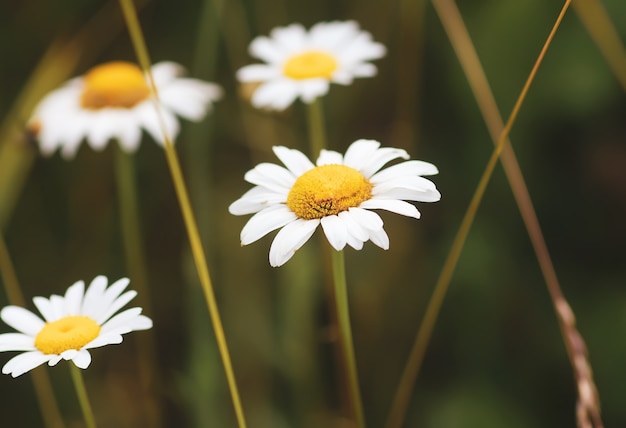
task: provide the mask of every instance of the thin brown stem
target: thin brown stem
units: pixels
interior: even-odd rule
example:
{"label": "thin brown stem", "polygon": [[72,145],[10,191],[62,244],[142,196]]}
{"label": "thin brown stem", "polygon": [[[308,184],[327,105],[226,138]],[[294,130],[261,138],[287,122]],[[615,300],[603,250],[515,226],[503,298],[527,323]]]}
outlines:
{"label": "thin brown stem", "polygon": [[[491,157],[485,169],[459,228],[434,289],[433,294],[426,310],[423,321],[418,331],[393,402],[391,411],[386,426],[388,428],[399,428],[404,421],[409,402],[410,395],[416,381],[431,336],[454,270],[461,253],[464,243],[498,159],[508,140],[508,136],[521,108],[539,67],[556,32],[572,0],[567,0],[564,5],[525,83],[506,124],[502,129]],[[453,0],[432,0],[439,14],[457,6]]]}
{"label": "thin brown stem", "polygon": [[[550,295],[554,305],[561,332],[576,379],[579,392],[578,415],[586,415],[593,425],[588,425],[598,428],[603,426],[600,414],[599,398],[592,374],[584,341],[577,330],[574,315],[562,291],[524,178],[510,141],[507,140],[501,155],[501,161],[527,231]],[[467,77],[491,136],[495,144],[504,127],[496,102],[477,54],[459,11],[454,2],[449,0],[434,0],[434,5]],[[579,425],[586,426],[581,420],[579,416]]]}

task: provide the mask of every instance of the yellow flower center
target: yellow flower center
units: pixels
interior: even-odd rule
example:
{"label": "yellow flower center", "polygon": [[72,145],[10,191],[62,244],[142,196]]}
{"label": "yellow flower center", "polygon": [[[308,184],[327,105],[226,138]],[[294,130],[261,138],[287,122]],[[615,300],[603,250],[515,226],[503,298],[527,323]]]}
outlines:
{"label": "yellow flower center", "polygon": [[35,347],[44,354],[60,354],[65,351],[72,349],[79,350],[98,336],[100,332],[100,327],[95,321],[88,317],[84,316],[68,316],[46,324],[38,334],[35,339]]}
{"label": "yellow flower center", "polygon": [[149,97],[150,92],[143,74],[141,70],[135,65],[131,63],[118,61],[103,64],[95,67],[88,71],[84,76],[84,89],[81,98],[81,106],[86,109],[96,110],[108,107],[119,108],[131,108]]}
{"label": "yellow flower center", "polygon": [[373,185],[358,171],[345,165],[331,164],[316,167],[301,175],[294,184],[288,195],[286,205],[300,218],[308,220],[315,219],[337,214],[352,207],[357,207],[363,202],[370,198]]}
{"label": "yellow flower center", "polygon": [[290,78],[298,80],[314,78],[324,78],[329,79],[338,66],[337,62],[334,57],[326,53],[317,51],[312,51],[294,56],[288,60],[284,66],[284,75]]}

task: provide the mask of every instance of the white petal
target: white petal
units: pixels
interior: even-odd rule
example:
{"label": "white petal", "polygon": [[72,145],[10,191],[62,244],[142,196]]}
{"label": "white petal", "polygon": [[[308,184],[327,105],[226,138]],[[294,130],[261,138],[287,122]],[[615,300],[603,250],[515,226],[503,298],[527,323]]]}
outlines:
{"label": "white petal", "polygon": [[396,148],[385,147],[377,150],[370,159],[359,167],[353,167],[358,170],[367,178],[371,177],[373,175],[388,162],[394,159],[399,158],[408,159],[409,155],[405,150]]}
{"label": "white petal", "polygon": [[11,359],[3,366],[2,371],[3,374],[11,374],[13,378],[17,377],[35,368],[48,361],[52,357],[49,355],[45,355],[38,351],[34,351],[30,352],[27,352],[17,355]]}
{"label": "white petal", "polygon": [[158,115],[153,101],[147,100],[136,107],[135,110],[140,124],[151,136],[156,142],[162,145],[164,144],[164,134],[163,125],[168,136],[172,142],[175,142],[180,127],[178,119],[168,109],[163,106],[159,109],[162,114]]}
{"label": "white petal", "polygon": [[231,204],[228,209],[231,214],[236,215],[243,215],[255,213],[261,211],[269,206],[286,202],[287,196],[285,192],[278,193],[261,186],[255,186],[244,194],[243,196]]}
{"label": "white petal", "polygon": [[347,21],[345,22],[322,22],[315,25],[310,29],[309,33],[312,46],[319,48],[325,48],[333,51],[337,51],[337,48],[347,43],[356,36],[358,35],[359,31],[358,24],[354,21]]}
{"label": "white petal", "polygon": [[0,352],[11,351],[31,351],[36,350],[34,343],[34,338],[31,336],[19,333],[7,333],[3,334],[0,334]]}
{"label": "white petal", "polygon": [[44,326],[44,323],[41,319],[31,312],[23,308],[16,306],[5,306],[0,312],[0,317],[5,323],[21,333],[34,337],[39,333]]}
{"label": "white petal", "polygon": [[71,359],[73,362],[78,368],[85,369],[90,365],[92,358],[91,360],[91,355],[88,350],[84,349],[79,350],[76,355],[72,358]]}
{"label": "white petal", "polygon": [[314,79],[308,79],[300,81],[298,85],[298,91],[302,100],[306,103],[312,103],[315,99],[324,95],[328,93],[329,87],[329,82],[327,79],[319,78]]}
{"label": "white petal", "polygon": [[249,183],[265,187],[273,191],[287,195],[291,189],[296,179],[287,169],[275,164],[267,163],[261,163],[244,175],[244,179]]}
{"label": "white petal", "polygon": [[362,63],[362,62],[382,58],[386,53],[386,49],[384,45],[372,41],[372,37],[370,33],[365,32],[361,32],[351,39],[348,43],[343,46],[339,55],[344,64],[351,65]]}
{"label": "white petal", "polygon": [[68,288],[64,296],[65,304],[64,312],[68,315],[77,315],[81,314],[83,296],[84,294],[84,281],[77,281],[72,285]]}
{"label": "white petal", "polygon": [[299,94],[297,83],[291,80],[282,78],[284,79],[273,80],[266,82],[258,87],[253,94],[251,100],[254,107],[261,108],[268,108],[281,111],[285,109],[295,101]]}
{"label": "white petal", "polygon": [[63,359],[61,355],[53,354],[48,354],[49,357],[48,364],[50,367],[54,366]]}
{"label": "white petal", "polygon": [[343,157],[340,153],[330,150],[322,149],[316,163],[317,166],[332,164],[344,164]]}
{"label": "white petal", "polygon": [[108,306],[107,310],[100,315],[95,321],[101,325],[114,314],[132,300],[137,295],[137,291],[131,290],[123,294]]}
{"label": "white petal", "polygon": [[174,62],[167,61],[163,61],[155,64],[151,68],[151,74],[158,89],[161,86],[165,85],[174,80],[179,76],[185,74],[185,70],[183,66]]}
{"label": "white petal", "polygon": [[374,186],[373,193],[382,195],[387,191],[396,188],[403,188],[420,192],[436,190],[436,187],[434,183],[426,178],[418,176],[397,176],[395,177],[391,177],[384,181],[379,183]]}
{"label": "white petal", "polygon": [[70,349],[65,351],[64,351],[60,354],[61,358],[67,361],[72,359],[78,355],[79,351],[75,349]]}
{"label": "white petal", "polygon": [[153,327],[151,319],[141,314],[143,308],[137,307],[126,310],[118,314],[105,323],[101,328],[102,335],[119,334],[125,334],[137,330],[145,330]]}
{"label": "white petal", "polygon": [[124,123],[120,123],[116,133],[117,138],[120,146],[125,152],[130,153],[134,153],[138,148],[140,144],[141,140],[141,129],[139,123],[135,120],[129,120]]}
{"label": "white petal", "polygon": [[290,223],[281,229],[276,236],[273,241],[270,248],[269,257],[270,265],[274,267],[281,266],[290,259],[293,255],[312,235],[320,222],[319,220],[310,220],[298,219]]}
{"label": "white petal", "polygon": [[102,310],[102,304],[105,291],[108,284],[108,279],[104,276],[100,275],[95,277],[87,288],[83,299],[82,310],[81,308],[82,315],[86,315],[94,319]]}
{"label": "white petal", "polygon": [[427,162],[416,160],[412,160],[404,162],[389,167],[373,175],[370,180],[374,185],[399,176],[426,176],[439,174],[436,166]]}
{"label": "white petal", "polygon": [[271,36],[276,45],[284,55],[287,55],[301,52],[307,48],[308,34],[302,25],[296,23],[285,27],[274,28],[271,32]]}
{"label": "white petal", "polygon": [[338,251],[343,250],[348,240],[348,233],[347,228],[341,218],[336,215],[322,217],[321,222],[322,228],[329,242],[334,249]]}
{"label": "white petal", "polygon": [[238,70],[236,74],[237,79],[241,82],[262,82],[276,79],[281,77],[282,73],[281,69],[273,65],[257,64],[245,66]]}
{"label": "white petal", "polygon": [[108,282],[108,280],[105,276],[99,275],[92,280],[84,295],[82,308],[81,310],[81,314],[88,315],[94,319],[101,310],[102,302]]}
{"label": "white petal", "polygon": [[[377,73],[377,67],[370,63],[361,63],[355,64],[349,67],[350,72],[349,73],[352,78],[357,77],[355,78],[374,77]],[[335,72],[332,79],[334,82],[336,78],[341,78],[340,74]]]}
{"label": "white petal", "polygon": [[49,300],[54,317],[47,321],[55,321],[59,319],[68,315],[65,308],[65,299],[61,296],[55,295],[51,295]]}
{"label": "white petal", "polygon": [[298,150],[280,146],[274,146],[273,151],[275,154],[293,175],[297,177],[314,168],[315,166],[308,158],[308,157]]}
{"label": "white petal", "polygon": [[383,226],[383,222],[379,215],[374,212],[365,209],[359,208],[350,208],[349,212],[354,220],[363,227],[369,231],[374,230],[380,230]]}
{"label": "white petal", "polygon": [[360,171],[362,167],[370,161],[380,146],[379,141],[360,139],[351,144],[346,151],[344,158],[344,164]]}
{"label": "white petal", "polygon": [[284,204],[269,207],[259,212],[250,218],[240,233],[241,245],[247,245],[258,240],[269,233],[290,223],[297,220],[297,216],[288,208]]}
{"label": "white petal", "polygon": [[120,109],[106,108],[94,112],[91,125],[87,131],[87,142],[94,150],[99,151],[103,150],[106,146],[108,142],[116,136],[118,129],[122,129],[132,115],[127,109],[120,111]]}
{"label": "white petal", "polygon": [[280,46],[276,44],[273,40],[263,36],[259,36],[252,41],[249,47],[250,55],[268,63],[274,63],[282,61],[285,56],[283,52],[281,52]]}
{"label": "white petal", "polygon": [[363,248],[363,243],[369,239],[369,232],[362,226],[356,221],[352,217],[351,210],[354,208],[351,208],[347,211],[343,211],[339,213],[339,218],[341,218],[345,225],[348,232],[348,244],[357,251]]}
{"label": "white petal", "polygon": [[118,344],[122,343],[123,339],[122,334],[112,333],[108,333],[106,334],[101,334],[96,338],[83,347],[83,349],[91,349],[105,346],[113,344]]}
{"label": "white petal", "polygon": [[374,198],[367,201],[361,202],[360,208],[373,209],[382,209],[396,213],[402,215],[418,219],[420,218],[420,214],[416,207],[409,203],[402,200],[388,199],[378,199]]}
{"label": "white petal", "polygon": [[370,240],[376,245],[381,248],[385,250],[389,249],[389,240],[388,236],[382,227],[380,230],[370,230]]}
{"label": "white petal", "polygon": [[382,192],[373,190],[374,197],[380,199],[393,199],[414,201],[427,202],[436,202],[440,200],[441,196],[437,190],[423,190],[418,191],[416,190],[396,187]]}
{"label": "white petal", "polygon": [[56,320],[58,316],[55,311],[54,307],[51,303],[49,299],[37,296],[33,298],[34,304],[42,315],[45,321],[49,322]]}
{"label": "white petal", "polygon": [[185,119],[196,121],[203,119],[210,108],[213,102],[221,98],[222,93],[222,89],[217,85],[199,80],[186,78],[177,80],[159,90],[159,97],[163,105]]}

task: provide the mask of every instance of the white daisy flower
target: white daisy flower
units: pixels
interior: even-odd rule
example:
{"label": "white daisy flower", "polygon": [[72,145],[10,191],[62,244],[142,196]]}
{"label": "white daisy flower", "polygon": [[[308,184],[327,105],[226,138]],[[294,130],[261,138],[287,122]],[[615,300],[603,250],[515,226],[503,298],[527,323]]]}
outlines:
{"label": "white daisy flower", "polygon": [[434,202],[440,200],[440,194],[432,181],[422,177],[439,173],[437,168],[429,163],[416,160],[405,161],[381,170],[383,166],[393,159],[401,158],[406,160],[410,158],[405,150],[394,148],[379,148],[381,143],[371,140],[359,140],[351,144],[344,155],[334,151],[322,150],[315,165],[300,151],[280,146],[274,147],[273,151],[286,167],[268,163],[261,163],[245,174],[245,180],[255,186],[229,207],[229,213],[236,215],[254,214],[241,231],[241,244],[246,245],[256,241],[274,230],[281,228],[272,242],[269,255],[270,264],[275,267],[283,265],[309,239],[320,224],[331,246],[339,251],[348,245],[359,251],[367,240],[384,249],[389,249],[389,239],[383,228],[383,220],[371,209],[381,209],[418,219],[420,214],[416,207],[406,201]]}
{"label": "white daisy flower", "polygon": [[[29,127],[37,137],[43,154],[48,155],[60,148],[63,156],[69,159],[75,155],[83,138],[95,150],[102,150],[110,139],[117,139],[124,150],[134,152],[140,144],[142,127],[159,143],[163,144],[163,136],[157,112],[151,97],[147,78],[138,66],[128,62],[116,61],[97,65],[82,76],[73,79],[49,94],[40,102],[29,122]],[[221,97],[222,89],[217,85],[196,79],[179,77],[184,73],[184,67],[172,62],[162,62],[154,65],[151,70],[162,107],[164,122],[171,138],[175,138],[179,130],[177,115],[192,121],[201,121],[210,108],[212,103]]]}
{"label": "white daisy flower", "polygon": [[128,309],[114,316],[112,316],[138,294],[134,291],[123,292],[129,283],[129,279],[123,278],[117,281],[107,288],[107,277],[97,276],[91,283],[87,290],[83,281],[78,281],[68,288],[64,296],[52,295],[49,299],[42,297],[34,297],[33,302],[43,316],[43,320],[33,313],[21,307],[15,306],[4,307],[0,312],[0,317],[4,322],[19,332],[0,334],[0,352],[11,351],[25,351],[6,362],[1,372],[16,377],[44,363],[54,367],[61,359],[72,360],[77,367],[84,369],[90,365],[91,359],[89,349],[122,342],[122,335],[132,331],[149,329],[153,325],[151,319],[141,314],[142,309],[138,307]]}
{"label": "white daisy flower", "polygon": [[358,24],[352,20],[344,22],[324,22],[316,24],[307,32],[302,25],[298,24],[272,29],[270,38],[261,36],[253,40],[249,48],[250,55],[267,63],[246,66],[237,71],[237,78],[242,82],[262,82],[252,95],[252,104],[256,107],[284,110],[299,96],[305,103],[311,103],[314,99],[327,93],[330,82],[347,85],[352,83],[353,78],[374,76],[377,71],[376,67],[367,61],[382,58],[387,51],[382,44],[373,42],[371,34],[360,30]]}

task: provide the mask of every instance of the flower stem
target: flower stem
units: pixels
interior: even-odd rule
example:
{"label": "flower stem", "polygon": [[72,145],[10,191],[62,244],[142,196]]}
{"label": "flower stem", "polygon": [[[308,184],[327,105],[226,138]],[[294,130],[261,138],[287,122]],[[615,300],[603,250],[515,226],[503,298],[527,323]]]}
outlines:
{"label": "flower stem", "polygon": [[[548,291],[551,296],[569,359],[574,371],[574,376],[578,385],[579,399],[577,415],[579,426],[593,426],[598,428],[603,426],[599,398],[584,340],[577,329],[574,315],[562,291],[542,230],[520,167],[510,142],[506,142],[500,158],[541,269]],[[496,102],[473,44],[458,9],[452,0],[434,0],[433,4],[456,53],[476,99],[490,134],[495,145],[504,127]],[[603,17],[599,21],[604,23],[608,31],[607,36],[609,41],[612,26],[602,11],[598,10],[599,5],[594,2],[581,2],[573,1],[572,5],[590,11],[587,15],[579,11],[579,16],[584,20],[593,14],[591,11],[596,11]],[[626,83],[626,74],[622,73],[622,84]],[[579,393],[586,390],[585,394]]]}
{"label": "flower stem", "polygon": [[[50,380],[47,372],[39,368],[30,372],[35,392],[46,428],[63,428],[65,425],[62,419]],[[13,264],[3,235],[0,232],[0,274],[10,303],[14,305],[25,306],[25,302]]]}
{"label": "flower stem", "polygon": [[309,138],[309,142],[311,151],[310,155],[314,161],[320,153],[322,149],[328,148],[327,147],[325,125],[324,117],[321,98],[317,97],[312,103],[307,104]]}
{"label": "flower stem", "polygon": [[349,312],[346,277],[345,272],[345,260],[343,251],[332,250],[332,261],[336,309],[338,317],[338,325],[340,337],[340,342],[344,359],[344,364],[348,379],[348,392],[351,400],[353,415],[357,428],[365,428],[365,421],[363,411],[354,350]]}
{"label": "flower stem", "polygon": [[398,387],[386,425],[387,428],[398,428],[402,425],[408,405],[411,392],[418,376],[425,353],[455,268],[463,248],[464,244],[493,172],[523,103],[539,67],[571,1],[567,0],[560,13],[529,75],[504,128],[501,133],[461,223],[436,284],[413,345],[406,365],[402,374],[400,383]]}
{"label": "flower stem", "polygon": [[[122,235],[127,267],[131,279],[138,294],[139,303],[147,313],[152,313],[144,249],[142,243],[142,237],[138,203],[135,161],[133,156],[124,152],[119,145],[116,149],[115,169]],[[155,391],[159,389],[153,385],[156,364],[155,359],[156,351],[154,330],[150,329],[138,339],[138,373],[146,404],[146,421],[148,425],[155,428],[160,426],[159,408]]]}
{"label": "flower stem", "polygon": [[119,0],[136,53],[141,67],[148,76],[150,90],[154,99],[161,129],[164,136],[164,146],[166,157],[182,213],[199,279],[203,290],[225,372],[239,428],[246,428],[246,423],[229,352],[210,277],[205,255],[200,236],[177,154],[172,141],[166,129],[162,110],[158,99],[158,95],[150,69],[150,59],[132,0]]}
{"label": "flower stem", "polygon": [[87,428],[96,428],[95,418],[94,417],[90,402],[89,401],[84,382],[81,370],[77,367],[71,362],[69,362],[72,379],[74,384],[81,408],[83,413]]}

